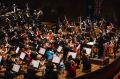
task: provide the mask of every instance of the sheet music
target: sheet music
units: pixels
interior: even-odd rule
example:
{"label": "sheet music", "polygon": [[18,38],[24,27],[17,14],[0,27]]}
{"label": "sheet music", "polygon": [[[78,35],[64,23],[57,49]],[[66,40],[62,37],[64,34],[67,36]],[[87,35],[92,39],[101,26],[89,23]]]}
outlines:
{"label": "sheet music", "polygon": [[94,42],[88,42],[87,45],[94,45],[96,43]]}
{"label": "sheet music", "polygon": [[14,52],[18,53],[20,49],[20,47],[17,47],[16,51]]}
{"label": "sheet music", "polygon": [[40,61],[36,60],[32,60],[31,65],[32,63],[33,67],[38,68],[39,66]]}
{"label": "sheet music", "polygon": [[54,63],[59,63],[61,59],[62,58],[56,55],[54,55],[52,61]]}
{"label": "sheet music", "polygon": [[20,54],[20,58],[23,59],[25,58],[26,53],[21,52],[23,53]]}
{"label": "sheet music", "polygon": [[90,49],[92,48],[84,48],[86,51],[87,55],[90,55],[92,50]]}
{"label": "sheet music", "polygon": [[40,48],[39,53],[43,55],[45,54],[46,49],[42,48]]}
{"label": "sheet music", "polygon": [[0,57],[0,63],[2,59],[2,58],[1,54]]}
{"label": "sheet music", "polygon": [[61,51],[63,47],[61,46],[59,46],[57,50],[58,52],[62,52]]}
{"label": "sheet music", "polygon": [[38,48],[38,44],[37,43],[36,50]]}
{"label": "sheet music", "polygon": [[73,52],[68,52],[68,58],[71,54],[72,58],[76,58],[77,53]]}
{"label": "sheet music", "polygon": [[19,72],[20,68],[20,65],[18,65],[14,64],[12,70],[12,71],[17,72]]}

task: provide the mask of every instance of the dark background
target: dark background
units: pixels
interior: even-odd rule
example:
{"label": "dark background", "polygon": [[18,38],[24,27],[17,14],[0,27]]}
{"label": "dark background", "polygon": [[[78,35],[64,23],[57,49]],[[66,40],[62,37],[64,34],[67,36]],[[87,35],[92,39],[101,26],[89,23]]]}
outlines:
{"label": "dark background", "polygon": [[[28,3],[31,9],[41,9],[43,10],[45,15],[51,17],[62,16],[66,15],[70,17],[86,16],[93,16],[94,14],[95,3],[94,0],[3,0],[3,2],[5,2],[7,6],[12,5],[12,3],[16,3],[17,4],[19,8],[25,8],[25,4]],[[120,21],[120,0],[101,0],[103,1],[102,4],[101,11],[101,15],[104,17],[110,18],[111,20],[116,22],[119,23]]]}

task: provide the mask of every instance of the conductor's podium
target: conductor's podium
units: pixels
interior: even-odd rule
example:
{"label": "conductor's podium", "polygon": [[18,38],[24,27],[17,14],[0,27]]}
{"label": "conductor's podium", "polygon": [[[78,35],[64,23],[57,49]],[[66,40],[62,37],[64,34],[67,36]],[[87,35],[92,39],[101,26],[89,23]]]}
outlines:
{"label": "conductor's podium", "polygon": [[109,57],[105,57],[105,59],[100,58],[102,59],[94,58],[90,58],[90,62],[93,64],[100,65],[108,65],[109,63]]}

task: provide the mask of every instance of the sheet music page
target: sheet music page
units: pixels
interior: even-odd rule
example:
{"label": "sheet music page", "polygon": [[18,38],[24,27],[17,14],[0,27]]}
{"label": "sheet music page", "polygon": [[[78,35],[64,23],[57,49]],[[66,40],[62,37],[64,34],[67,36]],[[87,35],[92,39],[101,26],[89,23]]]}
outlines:
{"label": "sheet music page", "polygon": [[90,45],[94,45],[96,43],[94,42],[89,42],[86,44]]}
{"label": "sheet music page", "polygon": [[19,72],[20,66],[21,65],[18,65],[14,64],[12,70],[12,71],[17,72]]}
{"label": "sheet music page", "polygon": [[92,50],[90,49],[92,48],[84,48],[86,51],[87,55],[90,55]]}
{"label": "sheet music page", "polygon": [[54,63],[59,63],[61,59],[62,58],[56,55],[54,55],[52,61]]}
{"label": "sheet music page", "polygon": [[14,52],[18,53],[20,49],[20,47],[17,47],[16,51]]}
{"label": "sheet music page", "polygon": [[77,53],[73,52],[68,52],[68,56],[70,56],[71,54],[72,58],[76,58]]}
{"label": "sheet music page", "polygon": [[39,66],[40,61],[36,60],[32,60],[32,62],[31,62],[33,66],[33,67],[38,68]]}
{"label": "sheet music page", "polygon": [[45,54],[46,49],[42,48],[40,48],[39,53],[43,55]]}
{"label": "sheet music page", "polygon": [[23,59],[25,58],[26,53],[21,52],[23,53],[20,54],[20,58]]}
{"label": "sheet music page", "polygon": [[61,46],[59,46],[57,50],[58,52],[62,52],[61,51],[63,47]]}

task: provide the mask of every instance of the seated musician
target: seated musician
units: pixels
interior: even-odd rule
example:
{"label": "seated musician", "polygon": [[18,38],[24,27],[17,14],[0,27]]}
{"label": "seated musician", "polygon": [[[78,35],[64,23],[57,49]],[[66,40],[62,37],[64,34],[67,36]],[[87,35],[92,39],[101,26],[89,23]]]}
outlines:
{"label": "seated musician", "polygon": [[[89,60],[85,54],[85,52],[83,52],[82,60],[83,64],[83,69],[82,70],[86,72],[92,71],[91,70],[91,64]],[[84,51],[85,51],[85,50],[84,49]]]}
{"label": "seated musician", "polygon": [[47,59],[47,60],[51,60],[53,57],[54,52],[53,52],[49,50],[49,51],[46,52],[45,55]]}
{"label": "seated musician", "polygon": [[4,76],[4,79],[13,79],[14,76],[13,75],[10,71],[10,69],[7,69]]}
{"label": "seated musician", "polygon": [[67,77],[70,78],[75,78],[76,74],[76,63],[72,60],[70,60],[69,64],[70,64],[68,68],[68,73]]}
{"label": "seated musician", "polygon": [[29,68],[28,66],[27,73],[24,74],[24,78],[27,79],[36,79],[36,76],[35,75],[37,71],[36,71],[32,65],[31,64]]}
{"label": "seated musician", "polygon": [[75,47],[75,43],[73,38],[71,41],[70,39],[69,47],[73,50],[71,51],[76,51]]}
{"label": "seated musician", "polygon": [[12,66],[13,62],[10,55],[8,55],[6,61],[5,60],[6,66],[7,68],[8,66],[8,68]]}
{"label": "seated musician", "polygon": [[52,74],[54,66],[53,66],[52,62],[48,61],[46,64],[45,74],[45,78],[43,79],[53,79],[52,76],[54,74]]}
{"label": "seated musician", "polygon": [[52,79],[58,79],[58,71],[57,64],[53,64],[53,70],[54,71],[51,73],[55,75],[52,75]]}
{"label": "seated musician", "polygon": [[50,41],[52,41],[54,38],[52,30],[49,30],[48,34],[47,35],[47,39]]}
{"label": "seated musician", "polygon": [[78,57],[77,56],[74,60],[74,61],[76,64],[76,68],[80,69],[80,58]]}
{"label": "seated musician", "polygon": [[65,66],[64,62],[63,61],[62,59],[58,66],[59,68],[58,69],[60,70],[60,74],[64,74]]}
{"label": "seated musician", "polygon": [[63,53],[63,57],[64,61],[66,61],[67,55],[70,50],[71,50],[69,46],[68,45],[68,40],[65,40],[64,42]]}

